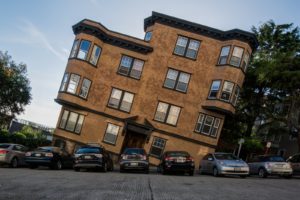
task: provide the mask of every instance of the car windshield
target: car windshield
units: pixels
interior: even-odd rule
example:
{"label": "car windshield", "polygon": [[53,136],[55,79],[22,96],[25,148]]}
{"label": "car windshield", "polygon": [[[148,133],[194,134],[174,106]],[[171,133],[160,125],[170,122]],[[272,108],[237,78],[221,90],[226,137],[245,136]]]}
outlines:
{"label": "car windshield", "polygon": [[238,158],[232,154],[214,154],[214,156],[215,156],[217,160],[237,160]]}
{"label": "car windshield", "polygon": [[84,148],[79,148],[81,149],[77,150],[76,154],[92,153],[102,153],[102,149],[98,147],[82,147]]}
{"label": "car windshield", "polygon": [[135,155],[139,154],[140,155],[144,155],[145,153],[144,149],[125,149],[124,154],[129,155]]}
{"label": "car windshield", "polygon": [[278,156],[266,156],[268,157],[264,157],[262,160],[265,162],[285,162],[285,161],[282,157]]}
{"label": "car windshield", "polygon": [[187,157],[190,155],[186,152],[169,152],[168,151],[167,156],[174,157]]}
{"label": "car windshield", "polygon": [[0,144],[0,148],[5,149],[9,148],[11,146],[8,144]]}

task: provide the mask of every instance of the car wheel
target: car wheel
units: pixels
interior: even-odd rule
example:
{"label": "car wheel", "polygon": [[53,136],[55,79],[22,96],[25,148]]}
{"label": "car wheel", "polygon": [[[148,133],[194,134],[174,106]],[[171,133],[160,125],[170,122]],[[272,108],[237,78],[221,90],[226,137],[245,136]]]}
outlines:
{"label": "car wheel", "polygon": [[259,177],[263,178],[267,178],[267,173],[265,169],[261,168],[260,168],[258,172]]}
{"label": "car wheel", "polygon": [[18,166],[18,159],[15,157],[14,156],[10,163],[10,167],[13,168],[17,168]]}
{"label": "car wheel", "polygon": [[213,176],[218,177],[219,175],[218,169],[215,167],[213,169]]}
{"label": "car wheel", "polygon": [[190,170],[192,171],[189,171],[189,176],[193,176],[194,174],[194,170]]}

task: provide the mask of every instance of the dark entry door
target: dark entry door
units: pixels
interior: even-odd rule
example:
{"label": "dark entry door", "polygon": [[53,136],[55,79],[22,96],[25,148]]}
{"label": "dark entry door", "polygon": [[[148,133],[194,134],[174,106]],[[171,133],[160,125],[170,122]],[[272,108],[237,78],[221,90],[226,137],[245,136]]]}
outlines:
{"label": "dark entry door", "polygon": [[125,139],[123,145],[122,151],[126,148],[143,148],[145,144],[146,140],[146,135],[137,133],[130,131],[129,130],[126,134]]}

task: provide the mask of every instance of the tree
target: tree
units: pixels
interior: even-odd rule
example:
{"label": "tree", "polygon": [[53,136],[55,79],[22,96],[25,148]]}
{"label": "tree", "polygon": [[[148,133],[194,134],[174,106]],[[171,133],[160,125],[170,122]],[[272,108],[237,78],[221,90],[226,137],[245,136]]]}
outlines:
{"label": "tree", "polygon": [[[278,134],[284,132],[292,132],[293,128],[299,130],[300,86],[300,44],[299,29],[291,24],[276,25],[273,21],[268,21],[257,28],[253,26],[252,30],[257,37],[259,44],[258,48],[254,54],[247,71],[244,84],[236,111],[236,115],[233,117],[234,121],[230,120],[226,120],[224,126],[224,130],[220,139],[226,140],[226,136],[231,135],[231,137],[251,137],[255,136],[254,127],[256,121],[259,120],[265,122],[257,127],[256,133],[267,128],[271,134]],[[290,105],[290,109],[286,112],[274,112],[277,105],[286,103],[287,101]],[[300,149],[300,135],[298,135],[299,139],[299,151]]]}
{"label": "tree", "polygon": [[31,92],[30,82],[27,76],[27,69],[26,65],[22,63],[16,64],[12,59],[6,52],[4,53],[0,51],[0,126],[6,123],[8,119],[10,119],[16,115],[21,113],[24,111],[24,107],[29,104],[31,100],[31,96],[30,92]]}

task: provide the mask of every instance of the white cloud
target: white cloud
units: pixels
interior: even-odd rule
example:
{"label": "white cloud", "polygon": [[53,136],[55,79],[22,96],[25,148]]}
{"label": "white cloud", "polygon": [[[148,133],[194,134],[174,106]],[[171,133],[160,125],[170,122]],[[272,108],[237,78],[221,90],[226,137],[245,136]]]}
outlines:
{"label": "white cloud", "polygon": [[40,31],[38,27],[37,27],[31,22],[27,20],[21,20],[23,21],[23,25],[19,27],[20,30],[26,34],[27,38],[23,38],[16,41],[25,41],[27,44],[30,43],[38,44],[47,49],[51,52],[61,60],[64,61],[66,60],[68,56],[64,50],[60,51],[56,50],[53,46],[49,41],[46,36],[42,31]]}

